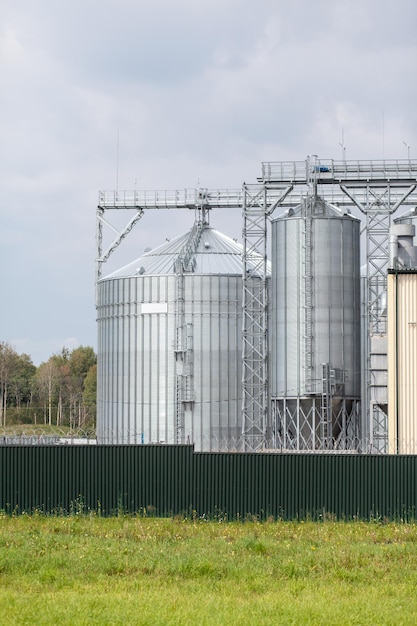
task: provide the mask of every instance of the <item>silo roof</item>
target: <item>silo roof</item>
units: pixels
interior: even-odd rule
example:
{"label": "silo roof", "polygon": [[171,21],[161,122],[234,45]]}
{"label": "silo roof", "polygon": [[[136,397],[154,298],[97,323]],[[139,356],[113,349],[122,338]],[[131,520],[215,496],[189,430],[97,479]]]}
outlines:
{"label": "silo roof", "polygon": [[[198,274],[241,275],[243,268],[243,246],[235,240],[206,225],[203,230],[193,258],[195,262],[193,273]],[[158,275],[175,274],[174,265],[176,260],[183,251],[190,236],[190,230],[176,237],[166,241],[161,245],[145,253],[139,258],[103,278],[129,277],[140,275]],[[259,263],[261,256],[257,255],[249,262],[249,266],[255,268]],[[270,263],[266,271],[270,274]]]}
{"label": "silo roof", "polygon": [[315,218],[319,217],[332,218],[347,218],[357,221],[361,221],[351,214],[350,211],[344,208],[340,208],[324,200],[320,196],[314,197],[306,196],[301,204],[286,210],[285,213],[275,218],[278,220],[285,219],[291,217],[303,217],[308,214]]}

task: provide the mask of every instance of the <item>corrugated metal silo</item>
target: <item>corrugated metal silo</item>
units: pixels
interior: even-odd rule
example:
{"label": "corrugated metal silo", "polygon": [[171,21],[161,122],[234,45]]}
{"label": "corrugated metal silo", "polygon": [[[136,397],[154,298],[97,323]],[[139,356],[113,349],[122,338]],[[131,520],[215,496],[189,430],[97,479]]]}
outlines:
{"label": "corrugated metal silo", "polygon": [[299,207],[291,209],[272,223],[271,325],[270,332],[271,375],[270,388],[276,447],[284,449],[309,450],[357,446],[360,392],[360,221],[317,197],[307,197]]}
{"label": "corrugated metal silo", "polygon": [[203,223],[196,223],[191,231],[167,242],[98,282],[98,402],[97,435],[99,443],[194,443],[196,450],[239,450],[242,428],[241,411],[242,399],[241,384],[242,352],[242,248],[238,243]]}

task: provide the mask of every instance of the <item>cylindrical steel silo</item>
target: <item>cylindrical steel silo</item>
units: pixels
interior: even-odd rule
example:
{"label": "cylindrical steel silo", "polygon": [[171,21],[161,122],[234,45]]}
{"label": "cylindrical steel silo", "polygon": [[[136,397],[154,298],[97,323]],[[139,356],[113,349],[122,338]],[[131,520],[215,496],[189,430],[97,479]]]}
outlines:
{"label": "cylindrical steel silo", "polygon": [[193,443],[197,450],[239,450],[242,428],[241,412],[242,398],[241,383],[242,369],[242,247],[235,241],[203,224],[147,253],[132,263],[100,280],[98,284],[98,381],[97,436],[99,443]]}
{"label": "cylindrical steel silo", "polygon": [[270,390],[276,447],[284,449],[332,449],[356,444],[360,396],[360,221],[317,197],[307,197],[299,207],[291,209],[272,223],[272,252],[270,354]]}

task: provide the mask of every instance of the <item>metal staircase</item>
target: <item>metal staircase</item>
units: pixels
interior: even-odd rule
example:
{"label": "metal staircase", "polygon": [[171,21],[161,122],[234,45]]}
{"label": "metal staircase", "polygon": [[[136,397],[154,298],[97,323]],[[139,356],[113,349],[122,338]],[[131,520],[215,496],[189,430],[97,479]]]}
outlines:
{"label": "metal staircase", "polygon": [[174,271],[176,275],[176,285],[177,289],[176,298],[175,323],[175,332],[176,342],[174,350],[175,354],[175,439],[176,443],[185,443],[184,426],[184,420],[186,405],[190,408],[194,400],[193,377],[193,336],[191,323],[186,323],[185,314],[184,278],[186,273],[192,273],[195,268],[195,256],[203,231],[208,226],[207,215],[207,210],[204,204],[204,195],[201,193],[198,211],[198,217],[180,253],[174,263]]}

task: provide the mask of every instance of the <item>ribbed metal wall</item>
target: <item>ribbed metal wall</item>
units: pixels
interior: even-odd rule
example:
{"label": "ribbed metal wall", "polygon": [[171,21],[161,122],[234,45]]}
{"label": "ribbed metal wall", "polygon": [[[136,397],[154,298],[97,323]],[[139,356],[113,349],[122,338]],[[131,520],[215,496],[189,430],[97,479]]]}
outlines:
{"label": "ribbed metal wall", "polygon": [[145,511],[151,515],[165,516],[186,511],[192,499],[192,488],[191,473],[193,452],[190,446],[1,446],[0,451],[0,509],[10,512],[32,511],[36,509],[46,512],[70,512],[75,510],[98,511],[105,515],[111,515],[121,509],[128,512]]}
{"label": "ribbed metal wall", "polygon": [[111,444],[174,443],[174,383],[175,361],[174,347],[175,341],[175,299],[176,289],[175,276],[143,276],[103,280],[98,287],[98,377],[97,436],[100,443]]}
{"label": "ribbed metal wall", "polygon": [[317,200],[311,215],[296,209],[292,215],[286,215],[272,222],[272,261],[271,298],[272,302],[271,325],[271,396],[276,397],[303,397],[311,394],[322,395],[322,365],[328,363],[335,369],[345,372],[344,397],[360,398],[360,222],[349,215],[338,213],[329,205]]}
{"label": "ribbed metal wall", "polygon": [[376,518],[399,519],[414,519],[417,511],[417,457],[351,455],[277,454],[261,455],[257,454],[215,455],[195,454],[195,510],[234,519],[254,515],[266,520],[270,516],[286,519],[319,519],[333,516],[339,519],[371,519]]}
{"label": "ribbed metal wall", "polygon": [[242,276],[200,275],[184,275],[184,318],[189,338],[191,359],[190,394],[192,401],[185,405],[184,420],[178,435],[175,425],[175,374],[176,370],[175,335],[176,275],[142,276],[104,280],[99,284],[98,321],[98,405],[97,436],[100,443],[106,444],[191,443],[199,450],[211,451],[237,449],[240,443],[242,429],[241,410],[242,399],[241,384],[242,373],[241,342],[242,312]]}
{"label": "ribbed metal wall", "polygon": [[[188,233],[166,243],[98,282],[97,289],[98,351],[97,437],[99,444],[193,444],[198,451],[226,451],[242,449],[242,261],[242,246],[205,224],[197,241]],[[184,250],[193,250],[191,270],[179,271]],[[255,266],[256,257],[250,262]]]}
{"label": "ribbed metal wall", "polygon": [[194,453],[191,446],[0,446],[0,509],[9,512],[30,512],[37,509],[47,512],[98,511],[105,515],[115,514],[119,510],[130,513],[141,512],[149,515],[166,516],[178,514],[239,519],[254,516],[261,518],[303,519],[333,516],[339,519],[415,519],[417,514],[417,456],[305,454]]}
{"label": "ribbed metal wall", "polygon": [[389,409],[388,413],[389,423],[389,449],[390,453],[417,454],[417,416],[416,412],[417,402],[417,270],[409,271],[398,271],[392,270],[388,275],[388,377]]}
{"label": "ribbed metal wall", "polygon": [[360,370],[360,221],[316,197],[305,199],[301,205],[272,222],[272,253],[270,334],[270,387],[273,442],[272,447],[284,451],[300,450],[357,449],[359,437]]}

